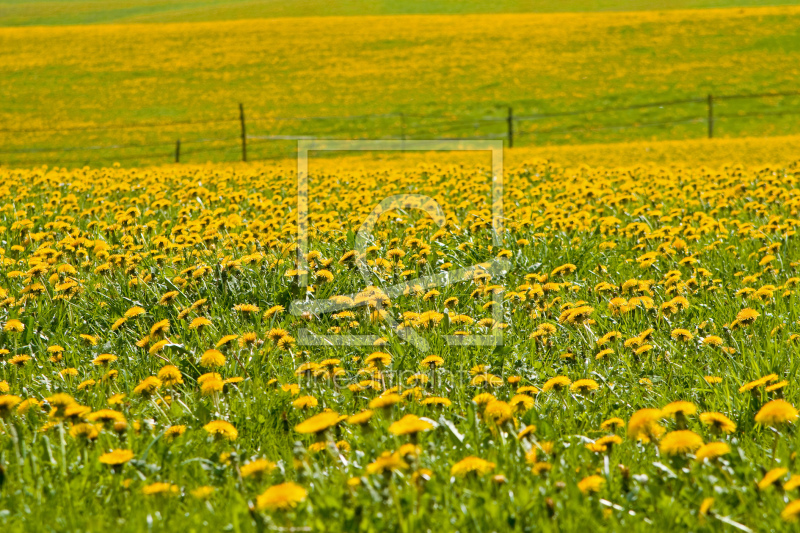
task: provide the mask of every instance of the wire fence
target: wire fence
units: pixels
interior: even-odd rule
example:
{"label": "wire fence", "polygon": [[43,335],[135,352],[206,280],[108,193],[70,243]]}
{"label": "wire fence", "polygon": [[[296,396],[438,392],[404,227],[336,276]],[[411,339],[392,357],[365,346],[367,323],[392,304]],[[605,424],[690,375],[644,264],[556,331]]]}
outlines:
{"label": "wire fence", "polygon": [[[396,113],[335,116],[246,116],[244,106],[240,103],[238,116],[205,118],[201,119],[76,126],[60,126],[33,128],[0,127],[0,165],[48,163],[67,164],[90,164],[98,161],[185,162],[188,156],[228,152],[248,161],[248,144],[261,148],[262,144],[318,138],[359,138],[407,140],[424,139],[468,140],[475,139],[505,139],[507,146],[549,144],[547,137],[700,124],[705,124],[703,134],[709,138],[715,137],[715,125],[721,121],[767,119],[771,122],[778,118],[800,115],[800,99],[788,107],[783,99],[800,96],[800,90],[751,94],[714,95],[619,106],[599,106],[582,109],[551,112],[515,114],[513,107],[505,107],[501,115],[474,117]],[[112,134],[137,130],[158,132],[158,141],[52,146],[13,147],[29,140],[26,136],[67,134],[70,140],[81,134]],[[780,104],[767,109],[739,109],[734,112],[716,113],[720,102],[769,99]],[[655,109],[662,111],[687,107],[691,109],[674,116],[650,118],[646,113]],[[614,120],[618,115],[632,112],[640,113],[638,119]],[[227,135],[209,136],[208,130],[225,128]],[[176,140],[164,140],[165,135],[174,135]],[[255,125],[257,134],[247,133]]]}

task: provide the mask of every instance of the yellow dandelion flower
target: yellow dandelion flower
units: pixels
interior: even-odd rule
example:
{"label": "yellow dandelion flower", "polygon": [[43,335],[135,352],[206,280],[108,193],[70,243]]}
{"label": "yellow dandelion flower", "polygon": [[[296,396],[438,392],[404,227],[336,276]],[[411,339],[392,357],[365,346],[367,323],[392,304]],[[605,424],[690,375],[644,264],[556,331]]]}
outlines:
{"label": "yellow dandelion flower", "polygon": [[206,500],[210,499],[215,491],[215,488],[210,486],[201,486],[189,492],[195,498],[201,500]]}
{"label": "yellow dandelion flower", "polygon": [[161,387],[162,383],[157,377],[150,376],[139,383],[134,389],[134,394],[143,395],[150,395],[154,393]]}
{"label": "yellow dandelion flower", "polygon": [[204,430],[212,436],[219,439],[225,439],[233,442],[238,436],[238,432],[232,424],[223,420],[216,420],[210,422],[203,427]]}
{"label": "yellow dandelion flower", "polygon": [[564,376],[557,376],[550,379],[542,386],[542,391],[547,392],[551,390],[559,391],[569,386],[572,382],[568,377]]}
{"label": "yellow dandelion flower", "polygon": [[384,394],[372,400],[369,405],[370,409],[387,408],[399,403],[403,403],[403,398],[399,395],[395,393],[387,393],[389,394]]}
{"label": "yellow dandelion flower", "polygon": [[135,457],[135,455],[131,450],[121,449],[115,449],[110,452],[102,454],[99,458],[99,461],[103,464],[113,466],[117,466],[126,463]]}
{"label": "yellow dandelion flower", "polygon": [[664,430],[657,422],[664,416],[660,409],[641,409],[633,414],[630,419],[628,425],[628,437],[632,439],[641,439],[649,442],[657,439]]}
{"label": "yellow dandelion flower", "polygon": [[208,318],[202,317],[196,317],[191,321],[189,325],[189,329],[196,330],[201,330],[206,327],[211,325],[213,323]]}
{"label": "yellow dandelion flower", "polygon": [[599,492],[605,484],[605,478],[597,475],[592,475],[584,478],[578,483],[578,487],[581,492],[586,495],[593,493]]}
{"label": "yellow dandelion flower", "polygon": [[248,348],[255,344],[258,339],[256,332],[248,332],[243,334],[238,338],[239,346],[242,348]]}
{"label": "yellow dandelion flower", "polygon": [[532,467],[531,471],[534,475],[538,476],[548,473],[552,468],[552,464],[547,462],[536,462]]}
{"label": "yellow dandelion flower", "polygon": [[268,473],[276,467],[276,464],[266,459],[258,459],[242,465],[240,471],[243,478],[252,477],[259,477],[266,473]]}
{"label": "yellow dandelion flower", "polygon": [[788,503],[781,513],[781,517],[784,521],[791,522],[796,522],[800,516],[800,499],[798,499]]}
{"label": "yellow dandelion flower", "polygon": [[200,366],[204,368],[216,368],[224,366],[226,362],[225,356],[219,351],[215,349],[210,349],[205,351],[201,358],[200,362]]}
{"label": "yellow dandelion flower", "polygon": [[517,434],[517,438],[518,440],[522,440],[524,438],[531,436],[536,430],[536,426],[534,425],[530,425],[528,426],[527,426]]}
{"label": "yellow dandelion flower", "polygon": [[770,382],[779,380],[777,374],[770,374],[745,384],[738,389],[738,392],[742,393],[752,391],[765,385]]}
{"label": "yellow dandelion flower", "polygon": [[759,490],[762,491],[774,485],[777,486],[780,484],[780,480],[789,472],[787,468],[774,468],[766,473],[761,480],[757,484]]}
{"label": "yellow dandelion flower", "polygon": [[482,393],[475,396],[472,400],[475,403],[480,407],[484,407],[496,399],[494,395],[490,393],[486,392],[487,393]]}
{"label": "yellow dandelion flower", "polygon": [[690,341],[693,337],[690,331],[682,328],[676,328],[671,333],[671,337],[676,340],[684,342]]}
{"label": "yellow dandelion flower", "polygon": [[220,379],[212,378],[206,380],[202,382],[201,387],[201,392],[203,396],[209,396],[218,393],[222,392],[224,387],[224,381]]}
{"label": "yellow dandelion flower", "polygon": [[390,354],[383,352],[374,352],[364,360],[366,364],[380,368],[388,366],[392,362],[392,357]]}
{"label": "yellow dandelion flower", "polygon": [[720,336],[710,335],[703,339],[702,343],[707,346],[717,347],[723,345],[723,340]]}
{"label": "yellow dandelion flower", "polygon": [[733,433],[736,429],[736,424],[723,414],[715,412],[709,412],[707,413],[702,413],[699,418],[704,425],[711,426],[716,432]]}
{"label": "yellow dandelion flower", "polygon": [[701,463],[707,460],[711,462],[720,457],[731,452],[729,445],[724,442],[712,442],[704,445],[697,449],[695,453],[696,461]]}
{"label": "yellow dandelion flower", "polygon": [[161,351],[164,347],[171,343],[170,342],[169,340],[165,339],[166,340],[161,340],[155,343],[149,348],[148,353],[152,355],[157,353]]}
{"label": "yellow dandelion flower", "polygon": [[98,343],[98,338],[95,336],[90,335],[86,334],[80,334],[79,336],[84,342],[86,344],[90,346],[96,346]]}
{"label": "yellow dandelion flower", "polygon": [[170,327],[170,323],[168,319],[164,319],[155,323],[150,330],[150,336],[153,337],[164,335],[168,332]]}
{"label": "yellow dandelion flower", "polygon": [[175,485],[168,483],[160,482],[156,482],[143,487],[141,492],[145,495],[159,495],[164,496],[177,495],[180,491],[179,487]]}
{"label": "yellow dandelion flower", "polygon": [[512,419],[513,417],[513,411],[511,406],[506,402],[498,400],[493,400],[487,404],[483,413],[485,420],[489,421],[490,419],[495,425],[500,425]]}
{"label": "yellow dandelion flower", "polygon": [[798,411],[789,403],[781,399],[777,399],[769,402],[763,406],[755,416],[755,420],[758,424],[776,427],[784,423],[792,423],[798,418]]}
{"label": "yellow dandelion flower", "polygon": [[786,491],[794,490],[800,487],[800,475],[794,475],[791,476],[789,480],[783,485],[783,489]]}
{"label": "yellow dandelion flower", "polygon": [[22,399],[16,396],[12,395],[2,395],[0,398],[0,417],[4,418],[8,417],[16,406],[22,402]]}
{"label": "yellow dandelion flower", "polygon": [[439,367],[444,364],[444,359],[437,355],[431,355],[426,357],[421,361],[420,366],[427,369],[431,369]]}
{"label": "yellow dandelion flower", "polygon": [[294,427],[296,432],[303,434],[319,434],[336,425],[341,420],[338,414],[332,411],[325,411],[307,419]]}
{"label": "yellow dandelion flower", "polygon": [[166,365],[160,369],[157,375],[158,379],[163,383],[161,384],[168,387],[183,383],[182,375],[179,369],[172,365]]}
{"label": "yellow dandelion flower", "polygon": [[735,322],[736,324],[747,325],[751,325],[760,315],[760,313],[750,308],[745,308],[738,313]]}
{"label": "yellow dandelion flower", "polygon": [[107,354],[102,354],[97,357],[92,361],[93,365],[98,366],[105,366],[117,360],[119,358],[112,354],[105,353]]}
{"label": "yellow dandelion flower", "polygon": [[534,398],[524,394],[516,394],[510,399],[509,404],[515,413],[520,413],[524,412],[528,410],[534,406],[535,402]]}
{"label": "yellow dandelion flower", "polygon": [[312,396],[302,396],[293,401],[292,404],[295,409],[303,410],[312,408],[318,406],[318,400]]}
{"label": "yellow dandelion flower", "polygon": [[429,397],[421,401],[420,404],[424,406],[445,407],[449,407],[453,404],[448,398],[438,397]]}
{"label": "yellow dandelion flower", "polygon": [[368,423],[372,417],[374,413],[370,410],[365,410],[361,412],[351,416],[347,418],[347,423],[355,425],[364,425]]}
{"label": "yellow dandelion flower", "polygon": [[494,470],[496,464],[474,456],[469,456],[454,464],[451,469],[451,476],[462,477],[471,474],[484,475]]}
{"label": "yellow dandelion flower", "polygon": [[789,385],[789,381],[785,380],[779,382],[766,387],[766,392],[773,392],[784,388]]}
{"label": "yellow dandelion flower", "polygon": [[136,317],[141,315],[145,313],[147,311],[141,307],[137,306],[133,306],[125,312],[123,316],[128,319]]}
{"label": "yellow dandelion flower", "polygon": [[393,423],[389,426],[389,431],[396,435],[402,435],[415,434],[419,432],[428,431],[434,427],[431,423],[412,414],[410,414],[405,416],[400,420]]}
{"label": "yellow dandelion flower", "polygon": [[25,326],[20,320],[16,319],[10,319],[4,324],[3,328],[4,332],[19,333],[24,332]]}
{"label": "yellow dandelion flower", "polygon": [[678,455],[693,452],[703,445],[702,437],[690,430],[680,430],[667,433],[660,442],[660,450],[667,455]]}
{"label": "yellow dandelion flower", "polygon": [[570,391],[581,394],[585,394],[592,391],[596,390],[600,387],[596,381],[589,379],[579,379],[572,383],[570,387]]}
{"label": "yellow dandelion flower", "polygon": [[109,409],[102,409],[92,413],[87,416],[87,420],[91,422],[99,422],[105,424],[107,424],[120,421],[124,421],[125,419],[124,415],[120,412]]}
{"label": "yellow dandelion flower", "polygon": [[217,348],[218,349],[228,345],[239,338],[238,337],[237,335],[227,335],[223,337],[216,343],[215,348]]}
{"label": "yellow dandelion flower", "polygon": [[613,431],[625,425],[625,422],[621,418],[615,417],[607,420],[601,423],[600,428],[607,431]]}
{"label": "yellow dandelion flower", "polygon": [[19,367],[22,367],[32,359],[29,355],[18,355],[17,356],[11,357],[8,361],[9,364]]}
{"label": "yellow dandelion flower", "polygon": [[277,485],[271,486],[263,493],[256,497],[256,509],[261,510],[284,511],[295,508],[300,503],[306,499],[308,493],[303,487],[293,482],[287,482]]}
{"label": "yellow dandelion flower", "polygon": [[281,305],[275,305],[266,310],[263,315],[264,319],[269,319],[274,317],[284,312],[285,308]]}
{"label": "yellow dandelion flower", "polygon": [[679,415],[685,416],[694,415],[698,409],[693,403],[686,401],[675,401],[665,406],[662,410],[663,416],[669,418],[673,418]]}

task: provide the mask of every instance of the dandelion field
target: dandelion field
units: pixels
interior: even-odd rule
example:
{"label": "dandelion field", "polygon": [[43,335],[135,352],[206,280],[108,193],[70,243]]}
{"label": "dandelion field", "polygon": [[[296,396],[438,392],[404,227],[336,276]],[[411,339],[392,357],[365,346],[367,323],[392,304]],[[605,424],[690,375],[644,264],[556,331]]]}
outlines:
{"label": "dandelion field", "polygon": [[[79,0],[45,0],[41,1],[5,0],[0,3],[0,26],[67,25],[114,23],[154,23],[223,21],[262,18],[307,17],[311,12],[318,16],[359,16],[372,15],[530,13],[654,10],[653,2],[648,0],[633,0],[622,3],[615,0],[566,0],[556,3],[545,0],[499,0],[490,4],[479,0],[397,0],[390,2],[376,2],[365,0],[350,0],[334,3],[317,0],[301,0],[293,2],[283,2],[272,0],[154,0],[143,2],[120,0],[111,4]],[[656,6],[660,10],[744,7],[759,5],[751,0],[677,0]],[[792,5],[790,0],[773,0],[770,5]]]}
{"label": "dandelion field", "polygon": [[[748,0],[679,0],[663,6],[649,0],[393,1],[162,0],[105,2],[0,0],[0,470],[0,531],[553,531],[790,531],[800,524],[800,437],[797,430],[800,333],[800,168],[797,129],[800,15],[798,6],[749,7]],[[299,192],[297,139],[505,139],[502,199],[485,151],[317,151],[311,160],[308,195]]]}
{"label": "dandelion field", "polygon": [[[5,91],[0,113],[0,164],[13,167],[106,165],[140,166],[174,162],[176,139],[182,142],[181,163],[230,162],[241,161],[239,103],[243,103],[247,118],[248,152],[250,161],[292,157],[295,143],[274,136],[312,136],[320,138],[503,138],[509,106],[517,117],[634,106],[630,109],[539,118],[516,123],[515,147],[706,138],[706,96],[792,92],[800,71],[800,11],[796,6],[758,8],[591,13],[432,15],[321,17],[152,24],[109,24],[0,28],[0,71]],[[722,138],[798,135],[799,95],[715,102],[715,136]],[[640,109],[635,106],[690,99],[683,104]]]}
{"label": "dandelion field", "polygon": [[[800,511],[794,376],[798,369],[798,175],[798,164],[768,166],[565,168],[538,159],[506,169],[502,247],[493,243],[488,173],[481,165],[429,165],[407,170],[373,164],[367,170],[315,168],[310,180],[310,253],[297,257],[297,188],[294,174],[269,165],[80,169],[0,170],[0,268],[0,354],[0,520],[3,530],[107,530],[258,531],[290,527],[337,531],[419,530],[423,529],[572,531],[580,528],[643,531],[673,527],[698,531],[785,529]],[[409,193],[428,195],[442,207],[444,220],[434,220],[411,208],[384,212],[366,251],[369,287],[355,268],[354,235],[375,204],[386,196]],[[315,335],[375,335],[373,346],[308,346],[299,341],[303,328]],[[333,313],[291,314],[293,300],[315,301],[337,297],[354,307]],[[432,288],[417,286],[417,278],[474,266],[468,280]],[[470,346],[470,337],[503,332],[501,347]],[[428,342],[427,352],[401,339],[391,321]],[[507,270],[490,274],[479,267],[499,257],[508,262]],[[404,282],[409,290],[391,299],[380,288]],[[499,296],[501,321],[493,320],[492,297]],[[297,285],[301,267],[306,268],[311,287]],[[464,339],[461,345],[444,344],[446,334]]]}

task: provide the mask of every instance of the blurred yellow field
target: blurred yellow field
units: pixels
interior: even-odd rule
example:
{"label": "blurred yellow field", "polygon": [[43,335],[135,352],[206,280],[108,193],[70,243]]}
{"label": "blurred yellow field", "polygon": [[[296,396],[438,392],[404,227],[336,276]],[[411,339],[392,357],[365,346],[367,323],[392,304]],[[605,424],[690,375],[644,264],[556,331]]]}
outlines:
{"label": "blurred yellow field", "polygon": [[[172,161],[176,138],[183,140],[184,162],[240,160],[238,103],[246,105],[251,160],[292,154],[293,142],[263,139],[276,134],[342,138],[416,138],[465,137],[502,138],[507,133],[504,118],[510,105],[518,116],[699,98],[682,105],[557,117],[519,122],[515,136],[519,146],[706,137],[706,95],[745,94],[797,90],[800,56],[795,37],[800,28],[800,9],[792,7],[754,9],[621,13],[313,18],[181,24],[0,28],[0,47],[14,52],[0,55],[6,103],[0,110],[1,161],[7,165],[44,163],[77,166],[87,163],[157,164]],[[800,95],[768,99],[718,101],[715,133],[719,137],[760,136],[795,134]],[[75,152],[74,148],[109,147]]]}
{"label": "blurred yellow field", "polygon": [[[644,166],[667,167],[708,167],[714,169],[737,166],[757,167],[765,165],[782,166],[800,159],[800,136],[785,136],[781,137],[670,141],[570,145],[541,147],[526,147],[504,151],[504,162],[513,167],[526,163],[546,161],[564,168],[593,167],[633,167]],[[384,152],[349,153],[339,152],[332,156],[321,153],[311,161],[312,168],[319,172],[333,172],[355,170],[378,170],[385,168],[415,170],[421,165],[459,165],[478,166],[488,169],[491,163],[488,152],[455,151],[451,152]],[[290,174],[295,172],[297,164],[296,158],[270,161],[270,166]],[[234,165],[234,168],[246,168],[246,165]]]}

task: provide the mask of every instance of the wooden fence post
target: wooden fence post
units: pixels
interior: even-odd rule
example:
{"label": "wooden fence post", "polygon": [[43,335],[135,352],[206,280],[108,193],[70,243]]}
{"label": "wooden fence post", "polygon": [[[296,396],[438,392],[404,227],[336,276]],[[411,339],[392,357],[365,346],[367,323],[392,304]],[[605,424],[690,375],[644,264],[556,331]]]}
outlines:
{"label": "wooden fence post", "polygon": [[242,149],[242,162],[247,162],[246,135],[245,116],[244,111],[243,104],[241,103],[239,104],[240,114],[241,131]]}
{"label": "wooden fence post", "polygon": [[714,119],[713,114],[713,97],[710,93],[708,96],[708,137],[709,139],[713,138]]}
{"label": "wooden fence post", "polygon": [[180,149],[181,143],[179,138],[176,142],[175,157],[175,163],[179,163],[180,161]]}
{"label": "wooden fence post", "polygon": [[509,107],[508,110],[507,127],[508,131],[507,132],[508,144],[509,148],[513,147],[513,139],[514,135],[513,126],[513,111],[511,107]]}

